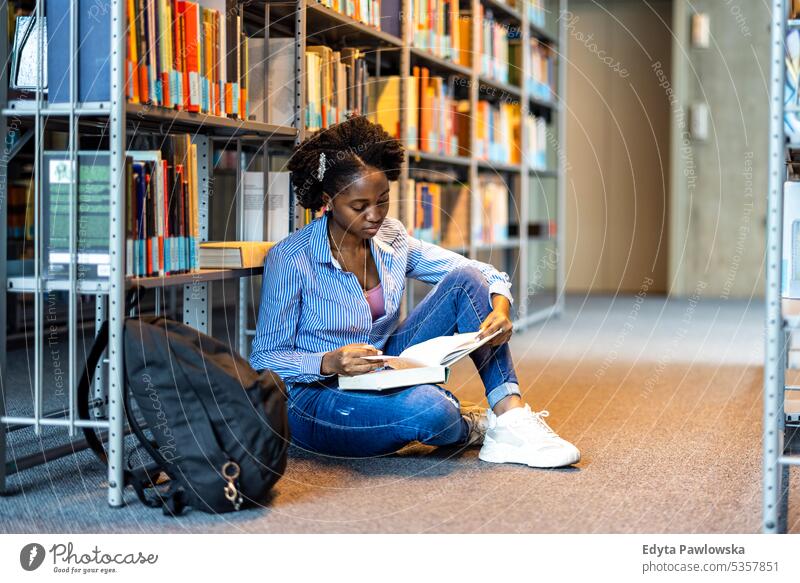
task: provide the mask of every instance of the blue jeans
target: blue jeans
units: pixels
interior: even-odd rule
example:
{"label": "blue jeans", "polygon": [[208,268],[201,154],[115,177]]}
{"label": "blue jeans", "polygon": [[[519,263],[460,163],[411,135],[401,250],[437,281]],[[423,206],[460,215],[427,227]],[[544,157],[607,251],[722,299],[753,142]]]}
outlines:
{"label": "blue jeans", "polygon": [[[375,456],[395,452],[413,440],[432,445],[464,444],[470,428],[460,414],[460,402],[451,392],[437,385],[426,384],[377,392],[360,392],[342,391],[337,388],[336,377],[315,383],[294,385],[289,392],[288,413],[293,442],[303,448],[329,455],[355,457]],[[482,273],[475,268],[468,267],[455,270],[442,279],[388,339],[383,351],[386,355],[397,355],[407,347],[434,337],[461,332],[476,331],[491,311],[488,285]],[[483,382],[490,408],[507,395],[520,394],[508,344],[495,347],[483,346],[470,354]]]}

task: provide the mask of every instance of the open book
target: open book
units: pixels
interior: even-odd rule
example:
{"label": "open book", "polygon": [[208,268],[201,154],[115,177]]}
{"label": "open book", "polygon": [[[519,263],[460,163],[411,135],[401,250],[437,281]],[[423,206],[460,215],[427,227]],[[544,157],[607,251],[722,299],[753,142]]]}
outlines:
{"label": "open book", "polygon": [[339,375],[339,388],[345,390],[381,390],[430,383],[445,383],[449,376],[449,367],[481,346],[502,331],[498,331],[477,341],[478,332],[471,332],[433,338],[407,348],[398,356],[369,356],[364,359],[385,361],[386,365],[383,369],[355,376]]}

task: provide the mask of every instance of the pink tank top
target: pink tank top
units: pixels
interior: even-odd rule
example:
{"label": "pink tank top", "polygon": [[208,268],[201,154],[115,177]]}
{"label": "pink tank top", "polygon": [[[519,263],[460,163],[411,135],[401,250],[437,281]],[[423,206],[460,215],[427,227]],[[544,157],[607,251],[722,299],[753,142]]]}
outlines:
{"label": "pink tank top", "polygon": [[385,312],[384,307],[384,297],[381,284],[379,283],[378,285],[371,289],[364,292],[369,305],[373,321],[384,315]]}

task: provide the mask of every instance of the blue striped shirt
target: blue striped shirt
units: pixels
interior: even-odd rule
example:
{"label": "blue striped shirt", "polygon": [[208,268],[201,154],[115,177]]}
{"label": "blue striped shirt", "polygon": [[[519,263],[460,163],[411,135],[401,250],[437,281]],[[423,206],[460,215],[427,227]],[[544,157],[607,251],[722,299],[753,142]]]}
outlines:
{"label": "blue striped shirt", "polygon": [[387,217],[370,243],[384,292],[385,314],[373,321],[368,303],[355,275],[342,269],[331,253],[327,232],[327,213],[281,241],[270,250],[266,258],[256,333],[252,346],[250,363],[256,371],[268,368],[280,375],[289,389],[295,383],[313,382],[334,375],[322,375],[320,370],[323,354],[351,343],[368,343],[381,350],[398,325],[400,308],[407,276],[434,285],[453,269],[463,266],[474,266],[484,274],[489,284],[489,300],[491,308],[491,294],[498,293],[512,299],[508,275],[485,263],[469,259],[449,250],[411,237],[399,220]]}

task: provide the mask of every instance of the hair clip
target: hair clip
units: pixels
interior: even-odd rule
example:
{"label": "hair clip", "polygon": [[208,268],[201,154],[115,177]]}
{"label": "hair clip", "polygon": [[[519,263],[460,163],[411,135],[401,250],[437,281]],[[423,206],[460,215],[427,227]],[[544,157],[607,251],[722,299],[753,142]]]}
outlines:
{"label": "hair clip", "polygon": [[319,157],[319,162],[317,174],[318,181],[322,181],[326,169],[325,165],[325,161],[326,157],[325,152],[322,152]]}

